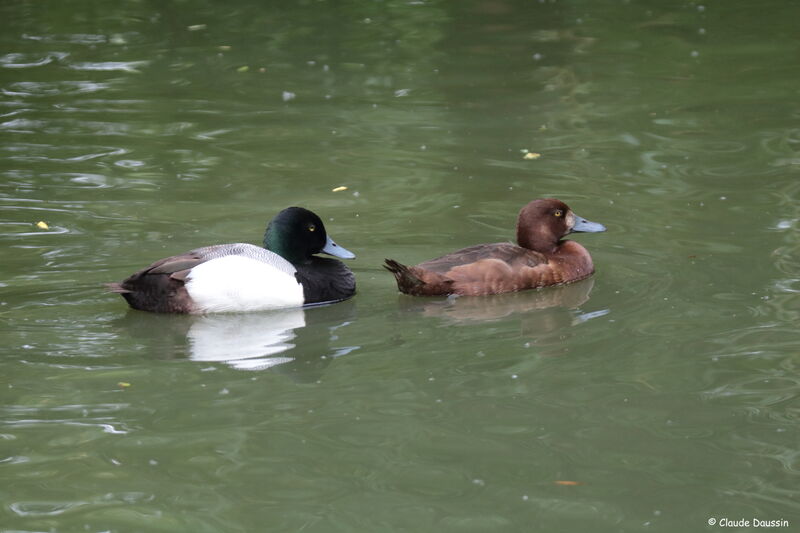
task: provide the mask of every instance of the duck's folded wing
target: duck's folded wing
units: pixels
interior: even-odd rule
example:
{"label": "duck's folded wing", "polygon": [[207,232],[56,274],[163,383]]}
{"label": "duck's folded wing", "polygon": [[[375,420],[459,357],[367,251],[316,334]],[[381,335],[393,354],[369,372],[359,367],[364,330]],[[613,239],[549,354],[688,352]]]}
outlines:
{"label": "duck's folded wing", "polygon": [[216,255],[208,253],[208,249],[213,247],[201,248],[182,254],[162,259],[155,262],[140,273],[143,275],[157,275],[161,274],[166,275],[173,279],[184,281],[191,269],[203,263],[216,258],[231,254],[218,254]]}
{"label": "duck's folded wing", "polygon": [[205,262],[232,255],[241,256],[267,263],[289,274],[294,274],[295,268],[287,261],[279,255],[260,247],[244,243],[231,243],[198,248],[182,254],[162,259],[152,264],[143,270],[140,274],[164,274],[173,279],[184,281],[191,269]]}
{"label": "duck's folded wing", "polygon": [[245,243],[234,243],[228,244],[215,245],[196,249],[191,251],[186,254],[201,258],[203,262],[231,255],[239,256],[268,264],[283,272],[294,275],[296,268],[288,261],[281,256],[271,251],[261,247]]}
{"label": "duck's folded wing", "polygon": [[461,249],[441,257],[421,263],[415,267],[444,274],[456,267],[470,264],[487,259],[496,259],[511,265],[523,263],[527,266],[534,266],[547,261],[542,255],[531,250],[507,242],[501,243],[481,244]]}
{"label": "duck's folded wing", "polygon": [[196,266],[208,260],[208,259],[193,254],[190,252],[188,253],[179,255],[163,259],[158,261],[149,267],[146,271],[149,274],[167,274],[171,276],[179,272],[187,271]]}

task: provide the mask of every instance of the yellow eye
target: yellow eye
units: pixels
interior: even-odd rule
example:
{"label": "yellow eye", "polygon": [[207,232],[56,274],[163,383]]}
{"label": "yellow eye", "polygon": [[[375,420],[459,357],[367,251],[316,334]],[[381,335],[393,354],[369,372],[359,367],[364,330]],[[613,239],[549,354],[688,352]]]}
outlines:
{"label": "yellow eye", "polygon": [[308,229],[308,231],[313,232],[315,231],[316,227],[314,224],[309,224]]}
{"label": "yellow eye", "polygon": [[563,211],[559,209],[558,209],[554,211],[554,216],[559,217],[563,216]]}

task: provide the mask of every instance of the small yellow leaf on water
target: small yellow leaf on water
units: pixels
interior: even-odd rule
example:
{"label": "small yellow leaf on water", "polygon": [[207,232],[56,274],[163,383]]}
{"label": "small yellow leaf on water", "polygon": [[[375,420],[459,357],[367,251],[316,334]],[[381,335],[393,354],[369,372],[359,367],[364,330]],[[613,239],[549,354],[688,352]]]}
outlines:
{"label": "small yellow leaf on water", "polygon": [[537,159],[541,157],[540,153],[533,152],[529,152],[525,154],[523,158],[526,160],[533,160]]}
{"label": "small yellow leaf on water", "polygon": [[126,388],[131,386],[131,384],[127,382],[118,382],[118,385],[121,387]]}
{"label": "small yellow leaf on water", "polygon": [[348,190],[348,187],[346,186],[339,186],[332,189],[332,192],[339,192],[343,191]]}
{"label": "small yellow leaf on water", "polygon": [[577,481],[561,480],[557,480],[553,482],[558,485],[569,486],[573,486],[582,485],[582,482]]}
{"label": "small yellow leaf on water", "polygon": [[47,223],[43,221],[40,221],[36,223],[36,227],[40,229],[46,230],[50,228],[49,227]]}
{"label": "small yellow leaf on water", "polygon": [[237,68],[237,72],[242,73],[249,71],[250,66],[244,65],[246,66],[241,66]]}

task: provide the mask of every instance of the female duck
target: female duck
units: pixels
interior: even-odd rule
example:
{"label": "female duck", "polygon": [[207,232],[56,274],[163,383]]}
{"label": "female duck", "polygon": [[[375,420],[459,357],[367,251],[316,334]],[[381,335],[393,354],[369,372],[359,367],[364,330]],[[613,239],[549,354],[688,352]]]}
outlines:
{"label": "female duck", "polygon": [[349,298],[355,293],[355,280],[352,272],[340,261],[313,255],[321,252],[345,259],[355,258],[354,254],[339,246],[327,235],[321,219],[311,211],[298,207],[290,207],[280,212],[267,226],[263,248],[245,243],[223,244],[199,248],[183,254],[159,260],[119,283],[108,284],[111,290],[121,294],[132,308],[155,312],[199,314],[203,313],[257,311],[339,301]]}
{"label": "female duck", "polygon": [[576,216],[567,205],[556,199],[536,199],[522,208],[517,221],[517,245],[510,243],[481,244],[463,249],[409,268],[388,258],[383,266],[395,275],[399,291],[412,295],[484,295],[518,291],[568,283],[586,278],[594,272],[592,260],[587,250],[577,242],[561,239],[572,232],[603,232],[606,228],[602,225]]}

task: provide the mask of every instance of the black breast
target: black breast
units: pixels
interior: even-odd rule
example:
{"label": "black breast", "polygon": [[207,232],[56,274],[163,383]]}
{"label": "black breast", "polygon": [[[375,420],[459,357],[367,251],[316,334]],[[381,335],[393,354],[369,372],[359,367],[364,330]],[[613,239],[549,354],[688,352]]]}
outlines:
{"label": "black breast", "polygon": [[352,297],[355,293],[356,288],[354,274],[341,261],[313,256],[308,263],[294,265],[297,270],[295,276],[304,288],[304,303],[309,304],[340,301]]}

